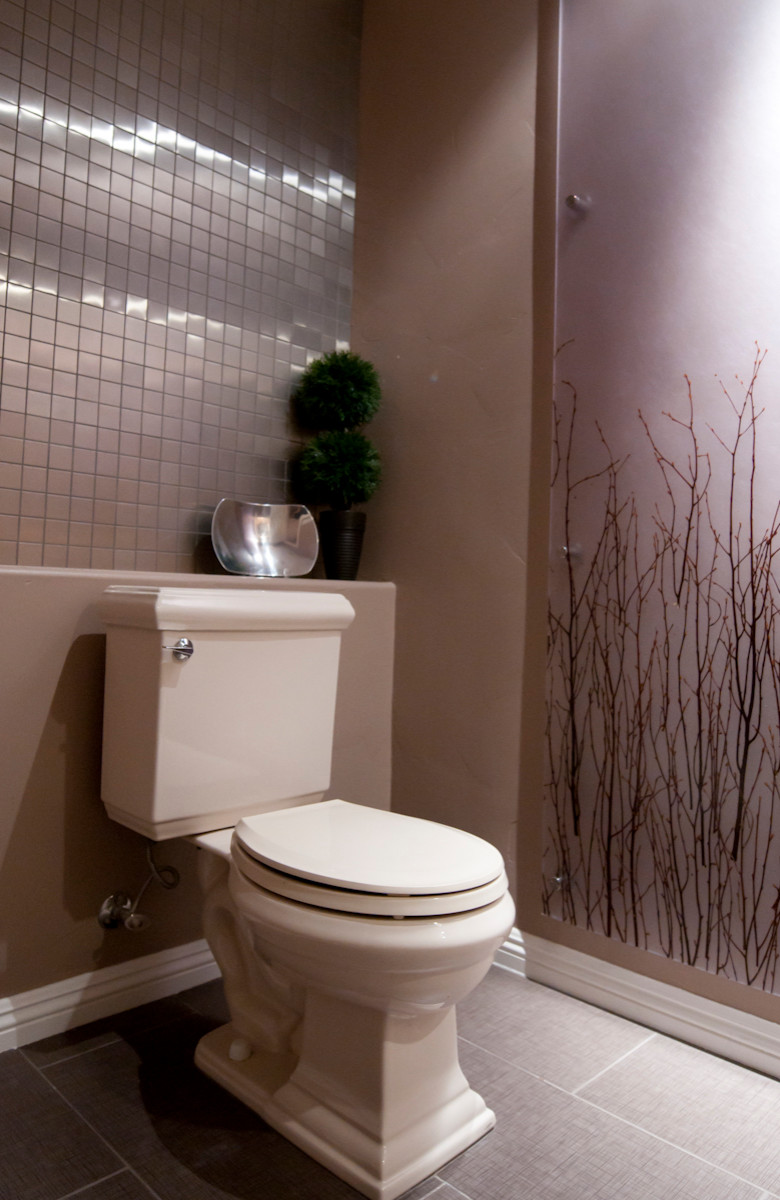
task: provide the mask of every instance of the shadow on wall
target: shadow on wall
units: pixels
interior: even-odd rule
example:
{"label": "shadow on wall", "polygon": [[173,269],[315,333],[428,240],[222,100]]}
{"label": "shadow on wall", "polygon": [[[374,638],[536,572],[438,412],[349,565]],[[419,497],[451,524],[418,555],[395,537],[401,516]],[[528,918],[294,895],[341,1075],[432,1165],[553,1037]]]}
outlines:
{"label": "shadow on wall", "polygon": [[170,942],[171,922],[191,911],[193,928],[178,939],[183,942],[201,936],[199,892],[194,862],[195,848],[181,843],[166,848],[165,860],[190,861],[190,867],[181,870],[183,883],[174,900],[152,887],[144,898],[144,911],[155,917],[153,929],[139,933],[101,929],[96,918],[101,902],[111,893],[122,890],[135,896],[148,874],[145,839],[109,820],[100,801],[100,775],[105,635],[87,634],[77,637],[68,651],[40,735],[0,872],[0,910],[7,915],[8,963],[13,965],[12,977],[40,976],[43,963],[43,982],[82,973],[85,959],[98,968],[161,949],[161,937]]}

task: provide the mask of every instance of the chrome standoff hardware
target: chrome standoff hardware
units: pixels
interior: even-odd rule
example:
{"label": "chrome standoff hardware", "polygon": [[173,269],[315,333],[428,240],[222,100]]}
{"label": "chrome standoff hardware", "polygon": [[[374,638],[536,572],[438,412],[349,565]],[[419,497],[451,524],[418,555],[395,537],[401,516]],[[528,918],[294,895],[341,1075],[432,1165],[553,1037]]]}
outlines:
{"label": "chrome standoff hardware", "polygon": [[117,928],[121,923],[128,931],[135,932],[147,928],[151,922],[151,918],[137,911],[138,906],[149,885],[155,881],[168,890],[177,886],[180,880],[178,871],[170,866],[158,866],[154,861],[152,851],[153,842],[148,842],[146,852],[147,862],[151,871],[134,900],[124,892],[116,892],[107,897],[100,907],[97,920],[103,929]]}
{"label": "chrome standoff hardware", "polygon": [[565,200],[566,206],[575,213],[584,214],[588,212],[593,204],[590,196],[577,194],[568,194]]}
{"label": "chrome standoff hardware", "polygon": [[163,649],[172,651],[173,658],[179,661],[186,661],[194,654],[194,645],[187,637],[182,637],[173,645],[163,645]]}
{"label": "chrome standoff hardware", "polygon": [[578,543],[574,543],[570,545],[563,545],[561,548],[561,558],[574,564],[578,564],[582,561],[583,553],[582,546]]}

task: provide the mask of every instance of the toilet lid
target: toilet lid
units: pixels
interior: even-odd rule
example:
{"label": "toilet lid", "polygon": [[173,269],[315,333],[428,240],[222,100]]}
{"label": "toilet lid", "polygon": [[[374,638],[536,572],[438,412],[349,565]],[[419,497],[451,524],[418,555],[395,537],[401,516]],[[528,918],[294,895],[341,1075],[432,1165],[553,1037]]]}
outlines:
{"label": "toilet lid", "polygon": [[479,889],[503,877],[503,860],[497,849],[479,837],[451,827],[389,811],[374,809],[336,799],[242,818],[235,828],[235,839],[251,858],[280,872],[337,889],[361,893],[406,896],[442,895]]}
{"label": "toilet lid", "polygon": [[507,880],[504,872],[487,884],[464,891],[429,895],[390,895],[357,891],[309,881],[277,870],[250,856],[234,837],[230,853],[232,865],[243,877],[257,887],[278,897],[311,907],[359,916],[388,918],[419,917],[435,920],[448,916],[468,913],[502,899],[507,890]]}

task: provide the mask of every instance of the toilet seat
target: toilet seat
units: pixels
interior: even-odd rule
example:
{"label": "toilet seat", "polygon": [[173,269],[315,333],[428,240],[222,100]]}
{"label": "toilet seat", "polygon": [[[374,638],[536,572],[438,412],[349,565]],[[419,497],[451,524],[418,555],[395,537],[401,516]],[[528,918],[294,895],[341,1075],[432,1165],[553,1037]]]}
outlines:
{"label": "toilet seat", "polygon": [[433,822],[337,800],[329,800],[242,818],[234,830],[231,856],[237,869],[251,882],[275,894],[314,907],[370,916],[434,917],[471,911],[491,903],[502,896],[508,887],[501,856],[493,846],[472,834]]}

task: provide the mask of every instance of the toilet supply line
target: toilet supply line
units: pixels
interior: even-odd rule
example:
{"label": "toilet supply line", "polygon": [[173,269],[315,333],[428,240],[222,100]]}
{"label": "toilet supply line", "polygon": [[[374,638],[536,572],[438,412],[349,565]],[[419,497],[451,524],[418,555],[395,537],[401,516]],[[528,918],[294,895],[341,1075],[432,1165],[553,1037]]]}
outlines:
{"label": "toilet supply line", "polygon": [[148,927],[152,918],[137,911],[140,902],[150,884],[154,881],[166,889],[173,889],[180,883],[179,873],[173,866],[159,866],[154,862],[153,851],[154,842],[147,840],[146,857],[150,872],[134,900],[125,893],[118,891],[110,895],[101,905],[98,915],[98,922],[104,930],[116,928],[121,924],[129,931],[136,932]]}

